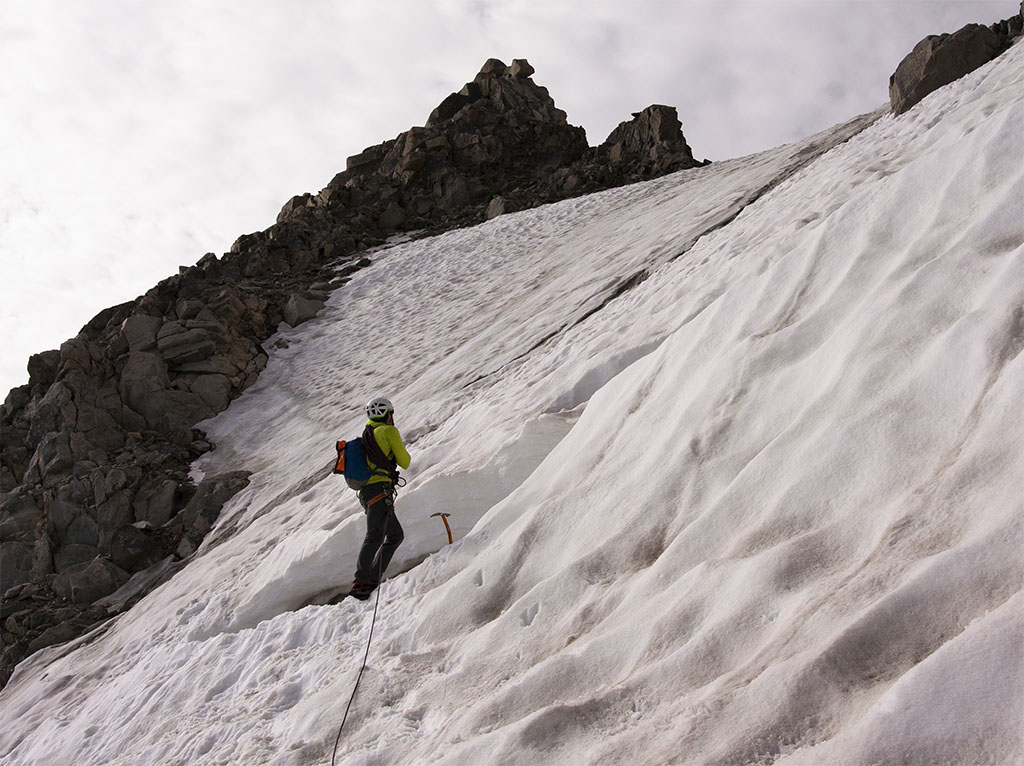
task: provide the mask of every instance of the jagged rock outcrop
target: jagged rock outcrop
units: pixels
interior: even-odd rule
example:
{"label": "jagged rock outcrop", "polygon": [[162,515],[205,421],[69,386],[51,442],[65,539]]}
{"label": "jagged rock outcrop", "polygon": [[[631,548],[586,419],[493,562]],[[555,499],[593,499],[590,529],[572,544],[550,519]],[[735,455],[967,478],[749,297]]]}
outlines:
{"label": "jagged rock outcrop", "polygon": [[292,199],[282,210],[277,221],[299,223],[317,229],[332,228],[336,235],[353,237],[370,223],[381,237],[398,230],[435,232],[483,221],[489,217],[701,165],[688,148],[674,107],[651,106],[618,127],[602,146],[589,148],[583,129],[569,124],[546,90],[532,81],[533,68],[526,60],[516,59],[510,67],[496,59],[489,59],[474,79],[449,96],[432,112],[424,127],[417,127],[348,159],[347,167],[317,195],[306,194]]}
{"label": "jagged rock outcrop", "polygon": [[1021,35],[1024,24],[1024,3],[1020,12],[1022,13],[987,27],[979,24],[969,24],[951,34],[932,35],[922,39],[901,62],[890,79],[889,88],[892,112],[897,115],[903,114],[933,91],[960,78],[992,60],[1009,48],[1014,37]]}
{"label": "jagged rock outcrop", "polygon": [[245,471],[207,478],[197,487],[188,479],[191,461],[214,448],[195,424],[219,412],[256,380],[268,359],[261,345],[284,322],[293,326],[315,317],[332,290],[370,262],[362,253],[397,231],[435,233],[480,222],[493,216],[698,165],[684,139],[674,108],[652,105],[618,127],[603,145],[589,148],[583,129],[570,125],[524,59],[507,65],[491,58],[472,81],[438,105],[425,124],[354,156],[320,193],[292,197],[269,229],[240,237],[222,258],[211,253],[132,301],[102,311],[61,348],[35,355],[29,360],[30,383],[11,391],[2,407],[0,469],[1,685],[16,663],[33,651],[74,637],[134,603],[201,551],[223,505],[248,483]]}
{"label": "jagged rock outcrop", "polygon": [[693,154],[682,133],[682,127],[675,108],[662,105],[653,105],[633,115],[633,120],[622,123],[611,133],[600,149],[605,153],[612,164],[628,163],[641,172],[661,172],[695,166]]}

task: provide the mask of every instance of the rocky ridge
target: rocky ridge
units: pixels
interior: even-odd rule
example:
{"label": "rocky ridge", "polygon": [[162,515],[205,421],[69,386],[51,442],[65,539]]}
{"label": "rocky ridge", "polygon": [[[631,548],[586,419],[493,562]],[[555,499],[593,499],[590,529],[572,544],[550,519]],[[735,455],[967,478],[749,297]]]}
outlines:
{"label": "rocky ridge", "polygon": [[268,359],[262,344],[283,322],[295,326],[315,316],[331,291],[368,263],[366,252],[401,231],[425,235],[477,223],[496,215],[700,165],[687,146],[674,107],[654,105],[634,115],[598,147],[589,148],[583,129],[570,125],[544,88],[532,82],[533,68],[523,59],[507,65],[491,58],[473,80],[439,104],[426,123],[349,159],[346,167],[320,193],[299,195],[285,204],[273,227],[240,237],[222,258],[210,253],[135,300],[102,311],[59,349],[34,355],[29,361],[30,383],[11,391],[2,407],[0,523],[0,684],[6,683],[16,663],[41,648],[73,639],[127,608],[217,541],[205,538],[224,503],[248,484],[245,471],[207,477],[196,487],[188,477],[192,460],[214,448],[195,425],[219,412],[256,380]]}

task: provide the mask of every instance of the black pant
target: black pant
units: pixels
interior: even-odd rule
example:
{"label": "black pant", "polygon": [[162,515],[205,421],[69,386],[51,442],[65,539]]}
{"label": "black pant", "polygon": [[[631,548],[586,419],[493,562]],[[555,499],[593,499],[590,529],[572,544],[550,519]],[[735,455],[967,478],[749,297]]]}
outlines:
{"label": "black pant", "polygon": [[393,487],[386,483],[374,483],[363,487],[359,492],[360,502],[366,512],[367,524],[366,535],[359,554],[355,582],[365,584],[378,583],[397,549],[404,539],[404,532],[394,512],[393,502],[394,492]]}

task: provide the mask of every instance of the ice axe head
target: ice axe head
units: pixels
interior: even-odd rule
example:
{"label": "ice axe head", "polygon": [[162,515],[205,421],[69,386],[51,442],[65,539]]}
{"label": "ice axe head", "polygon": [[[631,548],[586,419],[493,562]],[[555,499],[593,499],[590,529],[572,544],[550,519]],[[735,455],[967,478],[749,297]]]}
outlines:
{"label": "ice axe head", "polygon": [[446,529],[449,544],[452,544],[453,540],[452,533],[450,526],[447,520],[450,514],[442,512],[432,513],[430,517],[441,517],[442,520]]}

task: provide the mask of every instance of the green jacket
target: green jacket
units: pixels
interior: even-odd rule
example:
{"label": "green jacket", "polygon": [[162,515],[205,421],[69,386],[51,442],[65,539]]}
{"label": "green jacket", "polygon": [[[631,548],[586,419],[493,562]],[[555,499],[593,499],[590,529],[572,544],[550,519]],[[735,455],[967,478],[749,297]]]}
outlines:
{"label": "green jacket", "polygon": [[[386,456],[394,460],[398,466],[404,469],[409,468],[411,461],[410,455],[405,447],[398,429],[394,426],[379,421],[371,420],[366,425],[373,427],[375,440]],[[367,462],[371,471],[371,477],[366,484],[389,482],[389,477],[375,473],[376,467],[368,457]]]}

